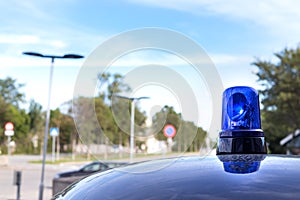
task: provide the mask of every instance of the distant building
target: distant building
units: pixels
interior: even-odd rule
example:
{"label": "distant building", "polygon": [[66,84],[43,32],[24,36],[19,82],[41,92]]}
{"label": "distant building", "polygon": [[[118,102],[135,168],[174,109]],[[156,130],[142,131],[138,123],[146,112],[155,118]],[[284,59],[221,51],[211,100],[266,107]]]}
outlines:
{"label": "distant building", "polygon": [[147,153],[149,154],[166,153],[167,151],[167,145],[165,141],[161,141],[157,140],[153,135],[152,137],[148,137],[146,141],[146,145]]}
{"label": "distant building", "polygon": [[281,140],[280,143],[281,146],[285,146],[286,147],[286,151],[288,155],[300,155],[300,129],[297,129],[295,132],[290,134]]}

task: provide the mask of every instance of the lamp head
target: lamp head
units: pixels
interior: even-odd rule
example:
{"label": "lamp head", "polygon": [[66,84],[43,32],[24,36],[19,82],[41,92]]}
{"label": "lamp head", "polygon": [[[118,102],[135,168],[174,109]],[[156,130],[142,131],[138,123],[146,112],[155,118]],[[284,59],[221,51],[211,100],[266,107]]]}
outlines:
{"label": "lamp head", "polygon": [[44,57],[44,55],[39,53],[33,52],[23,52],[24,55],[35,56],[40,57]]}
{"label": "lamp head", "polygon": [[258,92],[254,89],[250,87],[242,86],[237,87],[232,87],[225,90],[223,94],[222,113],[222,129],[219,135],[217,154],[245,153],[266,153],[266,149],[265,145],[264,134],[261,128],[259,100]]}
{"label": "lamp head", "polygon": [[77,54],[66,54],[61,58],[66,58],[77,59],[85,57]]}

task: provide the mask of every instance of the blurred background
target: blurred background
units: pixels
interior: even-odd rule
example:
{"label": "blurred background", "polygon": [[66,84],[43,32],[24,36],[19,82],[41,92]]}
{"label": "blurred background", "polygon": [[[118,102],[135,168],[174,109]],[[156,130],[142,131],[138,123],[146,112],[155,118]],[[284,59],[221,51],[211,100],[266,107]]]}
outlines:
{"label": "blurred background", "polygon": [[[203,48],[217,70],[224,88],[245,85],[259,90],[260,96],[262,126],[270,154],[300,154],[299,128],[300,120],[300,51],[299,46],[300,24],[299,2],[295,0],[281,1],[227,1],[215,0],[211,1],[155,0],[85,1],[74,0],[56,1],[43,1],[31,0],[26,2],[16,1],[1,1],[0,26],[0,158],[4,166],[11,166],[15,155],[35,155],[26,160],[41,164],[49,92],[50,58],[26,56],[23,52],[35,52],[45,55],[54,55],[77,54],[85,57],[81,59],[55,59],[50,102],[49,134],[52,128],[58,128],[58,135],[49,135],[47,147],[47,165],[78,161],[107,160],[130,161],[132,154],[135,160],[148,159],[187,154],[206,155],[213,154],[216,140],[208,134],[214,107],[208,88],[203,78],[182,67],[188,65],[186,61],[172,53],[156,50],[142,50],[129,53],[113,61],[103,73],[96,74],[93,78],[95,85],[94,95],[74,99],[73,94],[77,78],[84,63],[99,45],[118,34],[139,28],[154,27],[171,30],[186,36]],[[159,63],[175,71],[184,78],[195,93],[199,115],[197,119],[185,118],[182,114],[181,100],[167,87],[157,84],[148,85],[136,90],[125,79],[136,67]],[[74,118],[80,119],[88,109],[93,109],[101,130],[91,128],[92,124],[79,127]],[[114,98],[114,106],[119,113],[113,113],[112,104],[113,94],[126,94],[131,94],[125,97],[149,97],[134,102],[134,113],[132,113],[133,99]],[[13,122],[13,135],[9,135],[5,127],[6,122]],[[169,129],[169,135],[176,131],[173,137],[166,136],[165,125],[172,125],[175,129]],[[131,139],[132,114],[134,114],[134,145]],[[126,117],[115,119],[118,114],[127,113]],[[91,100],[95,107],[89,108]]]}

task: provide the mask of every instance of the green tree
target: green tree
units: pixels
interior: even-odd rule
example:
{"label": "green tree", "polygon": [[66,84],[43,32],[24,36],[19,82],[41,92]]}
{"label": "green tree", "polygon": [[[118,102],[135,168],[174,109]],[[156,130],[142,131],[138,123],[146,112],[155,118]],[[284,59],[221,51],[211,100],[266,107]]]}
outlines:
{"label": "green tree", "polygon": [[[130,87],[123,82],[123,76],[119,74],[114,74],[104,73],[97,76],[100,83],[98,86],[98,96],[94,97],[80,97],[73,101],[73,111],[77,129],[85,144],[89,145],[92,144],[103,144],[110,145],[114,144],[119,145],[129,145],[129,141],[131,108],[131,103],[129,100],[118,98],[112,98],[114,94],[118,94],[130,91]],[[135,124],[140,126],[144,124],[146,119],[145,114],[141,112],[138,106],[135,106]],[[135,129],[137,133],[139,130]]]}
{"label": "green tree", "polygon": [[108,105],[105,104],[103,99],[101,98],[95,98],[95,112],[97,116],[97,119],[99,123],[101,130],[101,140],[102,142],[107,144],[109,142],[106,140],[112,141],[110,142],[116,143],[117,138],[115,134],[117,131],[117,129],[114,123],[113,124],[113,119],[111,111]]}
{"label": "green tree", "polygon": [[[102,102],[96,99],[96,106],[97,102],[100,103],[97,112],[98,120],[105,134],[113,144],[125,145],[129,144],[129,140],[131,112],[131,101],[126,99],[116,98],[112,98],[114,94],[118,94],[131,91],[129,86],[123,82],[124,77],[120,74],[116,73],[116,74],[103,73],[98,76],[100,83],[99,86],[99,91],[100,89],[99,97],[105,100]],[[144,124],[146,119],[145,113],[141,112],[137,105],[135,108],[135,118],[134,120],[136,125],[140,126]],[[140,131],[138,127],[136,127],[135,132],[139,132]]]}
{"label": "green tree", "polygon": [[[132,115],[131,111],[132,101],[128,99],[120,98],[113,98],[114,104],[110,107],[113,115],[112,116],[113,126],[115,127],[114,144],[118,144],[122,145],[129,144],[131,123],[131,115]],[[135,128],[134,126],[134,128],[135,136],[143,136],[143,127],[145,124],[146,118],[145,113],[141,112],[138,105],[138,102],[135,102],[134,121]]]}
{"label": "green tree", "polygon": [[34,131],[35,133],[38,130],[40,125],[43,120],[42,119],[42,106],[38,103],[33,100],[30,101],[28,116],[29,114],[30,122],[30,129]]}
{"label": "green tree", "polygon": [[15,106],[11,104],[3,104],[6,105],[5,113],[5,116],[1,119],[0,124],[1,128],[0,129],[1,135],[0,133],[1,148],[2,152],[6,152],[7,148],[7,137],[3,134],[4,132],[4,128],[3,128],[6,122],[12,122],[14,125],[14,134],[11,139],[16,142],[16,152],[19,153],[27,153],[31,152],[32,149],[31,138],[28,136],[30,119],[24,109],[20,110]]}
{"label": "green tree", "polygon": [[[28,114],[30,123],[29,128],[30,132],[29,133],[29,137],[31,137],[33,144],[38,146],[33,146],[34,148],[34,153],[38,153],[41,148],[42,145],[44,132],[44,121],[42,109],[42,106],[38,103],[33,100],[30,101],[30,102]],[[37,145],[40,144],[42,144],[41,145]]]}
{"label": "green tree", "polygon": [[32,153],[33,151],[32,137],[28,134],[29,132],[29,128],[30,120],[28,116],[28,115],[24,109],[20,110],[19,110],[14,106],[11,105],[10,108],[10,113],[12,113],[11,117],[12,121],[15,125],[15,133],[13,137],[13,141],[14,139],[16,143],[16,153]]}
{"label": "green tree", "polygon": [[258,80],[265,89],[260,90],[263,105],[262,112],[262,124],[266,137],[266,139],[269,144],[269,148],[272,153],[283,153],[284,149],[279,144],[280,140],[290,133],[293,132],[300,127],[300,54],[300,49],[299,47],[295,49],[285,49],[279,53],[275,53],[277,60],[276,62],[264,61],[259,59],[253,63],[258,67],[258,72],[255,74],[258,76]]}
{"label": "green tree", "polygon": [[[58,143],[57,147],[57,151],[64,152],[70,152],[72,149],[72,143],[73,139],[77,140],[77,134],[75,124],[73,119],[70,115],[62,113],[58,107],[57,109],[53,110],[51,110],[50,127],[54,127],[59,128],[59,135],[57,138],[57,143]],[[48,148],[52,147],[49,144]]]}
{"label": "green tree", "polygon": [[3,134],[0,134],[0,141],[1,151],[6,153],[7,147],[7,139],[4,134],[4,123],[11,121],[14,125],[14,131],[15,133],[12,139],[16,144],[16,152],[26,152],[30,151],[31,143],[31,138],[28,136],[30,120],[25,110],[19,108],[20,103],[25,102],[24,98],[24,94],[19,91],[24,85],[23,84],[19,84],[12,78],[9,77],[0,81],[0,132]]}
{"label": "green tree", "polygon": [[2,80],[0,78],[0,96],[1,96],[3,101],[7,103],[13,104],[15,106],[19,107],[19,104],[25,102],[25,96],[24,94],[20,92],[20,90],[24,85],[25,84],[20,84],[15,81],[17,80],[10,78],[12,77],[7,77],[6,79]]}
{"label": "green tree", "polygon": [[98,122],[96,118],[94,99],[91,97],[77,97],[79,98],[73,100],[73,108],[72,106],[73,116],[75,121],[75,125],[80,138],[85,145],[87,145],[88,150],[87,153],[87,157],[89,160],[90,156],[90,145],[97,143],[101,135],[100,127],[98,126]]}
{"label": "green tree", "polygon": [[99,91],[99,97],[103,98],[105,101],[110,100],[112,99],[112,95],[124,92],[130,91],[130,87],[122,82],[124,77],[120,74],[116,73],[117,74],[103,73],[98,75],[98,79],[100,83],[98,87]]}
{"label": "green tree", "polygon": [[202,147],[207,147],[206,144],[205,140],[207,136],[207,132],[205,131],[200,127],[197,128],[197,133],[193,140],[193,141],[190,147],[189,147],[188,151],[192,151],[195,152],[201,150]]}
{"label": "green tree", "polygon": [[[196,126],[193,122],[187,121],[186,121],[182,118],[181,114],[176,112],[173,107],[165,106],[164,107],[160,112],[159,112],[154,115],[153,119],[153,123],[155,123],[157,127],[163,127],[167,125],[168,124],[170,124],[174,126],[177,132],[172,141],[176,144],[173,146],[173,150],[177,150],[178,152],[187,151],[199,151],[201,146],[202,147],[205,143],[206,133],[202,128]],[[164,136],[163,129],[156,135],[156,139],[161,140],[166,140],[168,139]]]}

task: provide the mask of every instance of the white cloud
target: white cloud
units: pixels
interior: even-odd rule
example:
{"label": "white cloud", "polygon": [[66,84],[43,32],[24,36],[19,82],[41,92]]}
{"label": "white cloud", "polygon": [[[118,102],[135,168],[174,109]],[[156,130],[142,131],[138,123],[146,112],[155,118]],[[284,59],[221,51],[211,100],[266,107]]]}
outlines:
{"label": "white cloud", "polygon": [[58,48],[65,48],[67,45],[67,43],[60,40],[49,40],[51,41],[46,41],[46,43],[47,43],[51,46]]}
{"label": "white cloud", "polygon": [[239,21],[245,23],[254,23],[261,26],[271,33],[277,36],[288,37],[295,39],[298,38],[300,30],[300,14],[299,9],[300,5],[300,1],[294,0],[254,0],[249,1],[231,0],[224,1],[222,0],[203,0],[199,1],[193,0],[162,0],[158,1],[154,0],[129,0],[133,2],[150,6],[154,6],[188,12],[197,15],[216,15],[227,18],[231,20]]}
{"label": "white cloud", "polygon": [[26,35],[20,34],[22,35],[12,34],[0,34],[0,44],[33,44],[39,43],[41,41],[39,37],[34,35]]}
{"label": "white cloud", "polygon": [[[120,67],[129,66],[133,67],[146,65],[149,64],[157,64],[167,66],[175,66],[190,65],[183,59],[173,54],[158,50],[139,50],[141,51],[136,51],[125,55],[115,60],[115,62],[111,65]],[[252,56],[244,55],[222,54],[211,53],[207,53],[208,57],[210,57],[214,64],[217,65],[235,65],[238,63],[249,64],[255,60]],[[195,58],[195,60],[199,60],[199,58]]]}
{"label": "white cloud", "polygon": [[0,44],[17,45],[44,45],[53,47],[58,48],[65,48],[67,45],[67,43],[60,40],[50,39],[44,39],[40,37],[37,35],[33,35],[15,34],[0,34]]}
{"label": "white cloud", "polygon": [[113,64],[113,66],[141,66],[151,64],[166,65],[164,66],[182,65],[187,64],[186,62],[177,56],[173,54],[168,53],[158,50],[143,50],[143,49],[138,51],[132,52],[121,57],[116,60]]}
{"label": "white cloud", "polygon": [[211,54],[211,58],[214,63],[214,64],[219,65],[228,65],[232,64],[236,65],[238,63],[246,63],[251,64],[249,63],[253,62],[253,57],[242,55],[238,55],[220,54]]}

